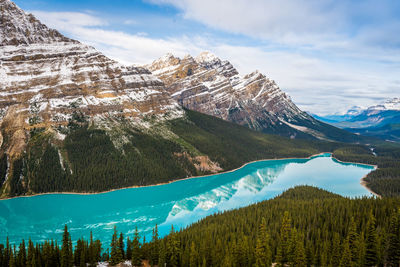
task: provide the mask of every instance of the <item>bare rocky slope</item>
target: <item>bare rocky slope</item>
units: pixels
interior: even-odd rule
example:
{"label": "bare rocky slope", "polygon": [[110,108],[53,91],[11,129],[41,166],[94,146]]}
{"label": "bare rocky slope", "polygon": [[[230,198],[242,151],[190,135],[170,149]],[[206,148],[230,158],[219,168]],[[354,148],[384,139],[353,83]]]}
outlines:
{"label": "bare rocky slope", "polygon": [[291,100],[289,96],[281,90],[275,82],[258,71],[242,76],[238,72],[229,61],[225,61],[208,52],[203,52],[195,58],[189,55],[181,58],[168,54],[150,64],[145,66],[165,83],[166,89],[179,104],[186,108],[221,118],[225,120],[237,123],[262,132],[278,134],[293,138],[305,138],[340,141],[357,142],[358,138],[354,135],[335,128],[316,120],[305,112],[301,111]]}

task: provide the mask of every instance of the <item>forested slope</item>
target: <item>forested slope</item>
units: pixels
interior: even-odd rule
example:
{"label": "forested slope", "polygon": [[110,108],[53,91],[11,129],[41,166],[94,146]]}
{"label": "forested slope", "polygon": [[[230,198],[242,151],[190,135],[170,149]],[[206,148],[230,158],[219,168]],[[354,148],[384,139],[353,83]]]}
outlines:
{"label": "forested slope", "polygon": [[40,128],[33,128],[25,153],[13,160],[10,167],[7,163],[7,157],[4,152],[0,158],[0,172],[1,196],[6,197],[47,192],[96,192],[131,186],[141,186],[167,182],[183,178],[229,170],[238,167],[249,161],[259,159],[289,157],[306,157],[319,152],[331,149],[332,144],[322,144],[316,145],[309,141],[293,140],[278,136],[259,133],[238,125],[192,111],[186,111],[186,118],[156,123],[150,128],[137,127],[123,120],[113,122],[112,127],[103,128],[93,124],[84,117],[78,116],[65,127],[58,130],[66,134],[63,140],[57,139],[55,132],[50,129]]}
{"label": "forested slope", "polygon": [[247,162],[262,159],[294,157],[305,157],[322,152],[334,152],[335,157],[347,161],[377,164],[380,168],[368,176],[367,181],[369,186],[380,195],[400,195],[399,149],[393,145],[384,145],[374,146],[378,156],[374,156],[366,145],[355,145],[314,140],[289,139],[281,136],[265,134],[197,112],[186,110],[185,118],[159,123],[149,129],[136,127],[122,119],[115,122],[113,127],[104,128],[94,125],[84,117],[76,116],[68,125],[59,130],[66,134],[63,140],[57,139],[55,132],[50,129],[36,128],[31,130],[31,137],[24,153],[12,161],[12,165],[8,166],[5,152],[0,158],[0,171],[1,197],[8,197],[48,192],[96,192],[131,186],[141,186],[167,182],[188,177],[230,170],[239,167]]}

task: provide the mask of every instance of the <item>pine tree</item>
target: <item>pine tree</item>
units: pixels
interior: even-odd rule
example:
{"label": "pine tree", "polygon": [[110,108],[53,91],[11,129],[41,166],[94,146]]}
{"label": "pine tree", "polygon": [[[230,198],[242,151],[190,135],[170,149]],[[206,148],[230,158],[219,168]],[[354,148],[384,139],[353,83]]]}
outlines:
{"label": "pine tree", "polygon": [[168,266],[174,267],[178,266],[179,263],[180,247],[179,241],[175,232],[173,226],[171,226],[171,230],[169,235],[167,239],[167,248],[166,246],[167,252],[167,258]]}
{"label": "pine tree", "polygon": [[118,247],[121,252],[122,256],[122,259],[125,259],[124,245],[124,241],[122,232],[121,231],[120,236],[118,242]]}
{"label": "pine tree", "polygon": [[16,267],[16,263],[14,255],[15,255],[15,249],[13,252],[13,249],[10,249],[9,258],[9,265],[7,266],[12,267]]}
{"label": "pine tree", "polygon": [[277,261],[279,265],[279,266],[283,266],[287,263],[288,263],[290,244],[291,230],[291,220],[288,211],[285,211],[282,220],[280,232],[280,238],[278,247],[277,252]]}
{"label": "pine tree", "polygon": [[26,264],[28,267],[32,267],[35,266],[34,260],[35,256],[35,250],[33,242],[29,238],[28,245],[28,249],[27,260]]}
{"label": "pine tree", "polygon": [[164,266],[166,263],[167,254],[166,249],[164,242],[160,242],[159,247],[159,252],[158,265],[160,266]]}
{"label": "pine tree", "polygon": [[339,233],[334,233],[332,242],[332,246],[331,261],[330,259],[331,266],[339,266],[341,258],[340,237],[339,239]]}
{"label": "pine tree", "polygon": [[270,240],[269,236],[267,232],[267,227],[266,223],[265,218],[263,218],[259,228],[259,230],[256,243],[256,247],[255,252],[256,262],[255,266],[258,267],[263,267],[270,266],[272,261],[272,258],[270,246]]}
{"label": "pine tree", "polygon": [[118,237],[117,230],[116,226],[114,226],[114,232],[112,237],[111,248],[110,264],[112,265],[116,265],[121,262],[122,262],[122,253],[120,249],[120,245]]}
{"label": "pine tree", "polygon": [[291,231],[290,238],[288,246],[288,263],[293,263],[295,259],[295,252],[297,244],[298,235],[297,230],[296,228],[292,228]]}
{"label": "pine tree", "polygon": [[375,219],[371,211],[367,225],[366,233],[366,237],[365,241],[366,243],[365,264],[367,266],[374,266],[377,264],[378,260],[377,236],[376,232]]}
{"label": "pine tree", "polygon": [[353,217],[352,217],[350,221],[349,230],[348,234],[349,246],[351,253],[351,259],[353,264],[357,263],[359,260],[359,250],[358,237],[356,224]]}
{"label": "pine tree", "polygon": [[400,210],[397,211],[399,212],[394,213],[391,217],[390,221],[388,237],[387,259],[388,266],[400,266]]}
{"label": "pine tree", "polygon": [[72,267],[73,265],[73,258],[72,245],[71,238],[68,231],[67,225],[65,225],[64,230],[62,241],[61,254],[61,267]]}
{"label": "pine tree", "polygon": [[11,249],[8,236],[7,235],[6,242],[6,246],[4,252],[3,258],[3,262],[9,264],[10,260]]}
{"label": "pine tree", "polygon": [[27,259],[26,254],[25,242],[23,239],[19,247],[17,259],[17,265],[22,267],[23,266],[27,265],[26,264]]}
{"label": "pine tree", "polygon": [[151,257],[150,262],[153,266],[154,265],[158,264],[159,252],[159,244],[158,227],[156,223],[155,227],[152,232],[151,249]]}
{"label": "pine tree", "polygon": [[189,263],[189,267],[198,267],[199,263],[199,255],[194,242],[192,240],[190,250],[190,254],[189,259],[190,259]]}
{"label": "pine tree", "polygon": [[342,257],[340,261],[340,267],[349,267],[353,266],[352,261],[352,257],[350,248],[349,244],[349,240],[347,237],[343,244],[342,249]]}
{"label": "pine tree", "polygon": [[80,260],[79,267],[86,267],[86,260],[85,257],[86,259],[85,255],[86,257],[85,245],[81,251]]}
{"label": "pine tree", "polygon": [[97,264],[98,258],[97,260],[96,254],[96,250],[95,245],[93,239],[93,234],[91,230],[90,235],[90,239],[89,246],[88,250],[89,250],[88,254],[89,260],[89,266],[91,267],[95,267]]}
{"label": "pine tree", "polygon": [[233,263],[231,254],[227,253],[226,253],[221,266],[227,267],[231,267],[234,266]]}
{"label": "pine tree", "polygon": [[127,237],[126,246],[126,259],[128,260],[132,260],[132,242],[129,237]]}
{"label": "pine tree", "polygon": [[140,238],[137,226],[135,229],[133,241],[132,239],[132,259],[131,261],[133,266],[140,266],[141,264],[141,255]]}
{"label": "pine tree", "polygon": [[303,240],[304,239],[302,235],[298,233],[297,237],[296,244],[294,252],[294,257],[293,266],[298,267],[305,267],[307,266],[307,262],[306,258],[304,245]]}

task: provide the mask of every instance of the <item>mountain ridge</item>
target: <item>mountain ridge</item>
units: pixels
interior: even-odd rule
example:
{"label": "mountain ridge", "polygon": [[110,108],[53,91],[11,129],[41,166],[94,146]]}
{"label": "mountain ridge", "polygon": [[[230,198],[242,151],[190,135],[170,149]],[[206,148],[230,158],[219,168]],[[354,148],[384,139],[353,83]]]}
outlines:
{"label": "mountain ridge", "polygon": [[183,107],[210,115],[245,126],[251,129],[267,133],[282,135],[291,138],[319,139],[333,141],[359,142],[361,138],[347,132],[336,129],[315,119],[298,108],[287,94],[283,92],[275,82],[258,71],[243,75],[239,73],[229,61],[221,59],[209,52],[203,52],[195,58],[188,54],[182,58],[176,57],[170,53],[144,66],[165,83],[167,92]]}

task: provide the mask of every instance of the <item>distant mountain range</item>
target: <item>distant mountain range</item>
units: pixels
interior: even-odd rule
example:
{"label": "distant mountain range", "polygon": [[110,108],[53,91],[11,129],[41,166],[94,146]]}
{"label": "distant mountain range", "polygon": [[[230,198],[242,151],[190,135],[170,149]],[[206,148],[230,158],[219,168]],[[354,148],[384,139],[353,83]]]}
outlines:
{"label": "distant mountain range", "polygon": [[381,104],[362,109],[358,107],[354,107],[344,114],[342,115],[333,115],[321,116],[313,115],[315,118],[354,133],[369,136],[375,136],[386,140],[395,141],[400,141],[400,98],[394,98],[388,100]]}

